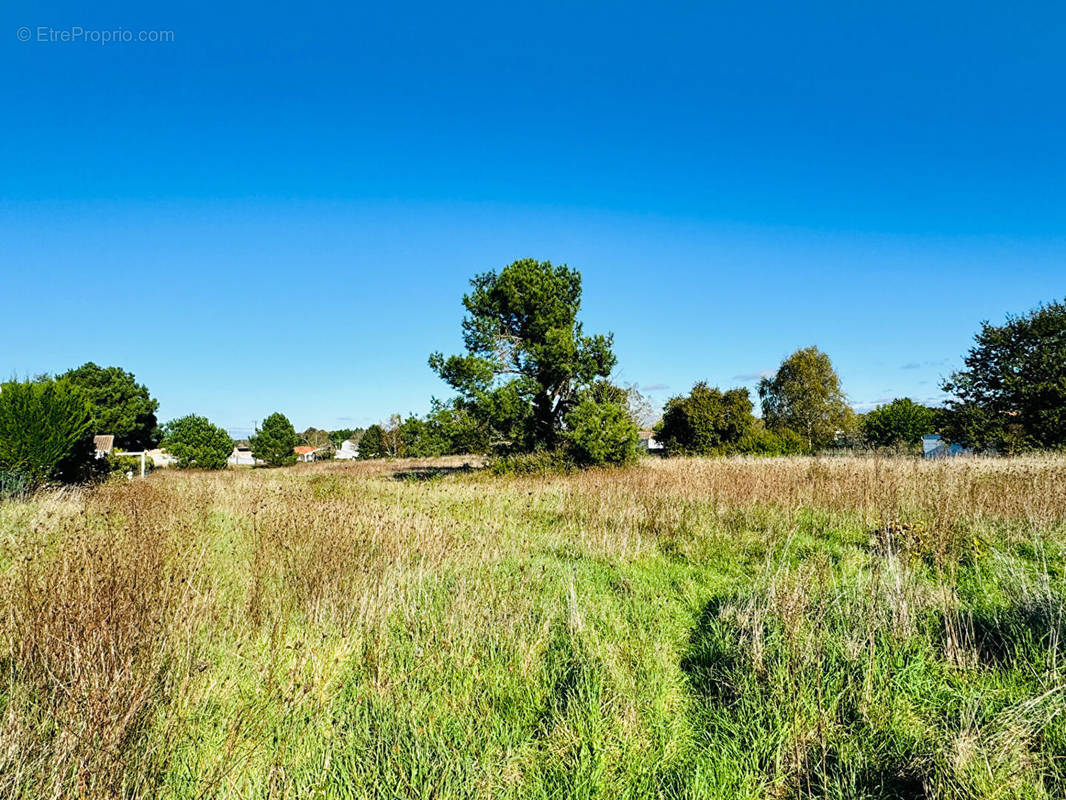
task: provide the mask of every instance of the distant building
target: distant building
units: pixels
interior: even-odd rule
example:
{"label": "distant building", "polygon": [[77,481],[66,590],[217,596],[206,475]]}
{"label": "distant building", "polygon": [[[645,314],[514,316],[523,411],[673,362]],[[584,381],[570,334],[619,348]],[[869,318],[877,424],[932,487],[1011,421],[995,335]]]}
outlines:
{"label": "distant building", "polygon": [[309,445],[300,445],[292,448],[297,457],[297,461],[304,462],[312,462],[317,460],[318,456],[323,450],[323,448],[319,448]]}
{"label": "distant building", "polygon": [[351,439],[347,439],[341,443],[340,447],[334,454],[334,459],[344,460],[357,459],[359,453],[357,443]]}
{"label": "distant building", "polygon": [[643,452],[655,454],[660,454],[664,450],[662,443],[655,439],[655,432],[651,430],[641,430],[638,435],[639,437],[639,447]]}
{"label": "distant building", "polygon": [[935,434],[924,435],[922,440],[923,450],[923,457],[931,459],[936,458],[952,457],[962,455],[970,454],[972,451],[956,443],[945,443],[940,436]]}
{"label": "distant building", "polygon": [[94,435],[95,458],[99,459],[104,457],[111,453],[114,448],[114,435]]}
{"label": "distant building", "polygon": [[146,454],[152,461],[154,466],[158,468],[166,468],[176,463],[177,459],[173,456],[160,449],[148,450]]}
{"label": "distant building", "polygon": [[253,466],[259,462],[255,459],[249,446],[237,445],[234,448],[227,462],[232,465],[240,465]]}

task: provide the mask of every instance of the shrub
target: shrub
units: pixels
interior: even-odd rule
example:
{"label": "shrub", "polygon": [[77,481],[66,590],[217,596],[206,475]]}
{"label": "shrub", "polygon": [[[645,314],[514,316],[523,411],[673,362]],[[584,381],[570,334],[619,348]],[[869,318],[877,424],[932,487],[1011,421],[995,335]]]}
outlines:
{"label": "shrub", "polygon": [[0,470],[9,475],[6,481],[12,485],[23,484],[23,488],[35,487],[52,480],[70,482],[83,479],[90,474],[93,462],[92,436],[89,411],[80,394],[65,382],[48,379],[23,382],[9,382],[0,386]]}
{"label": "shrub", "polygon": [[789,429],[782,429],[778,431],[770,431],[758,425],[748,430],[736,444],[732,451],[737,454],[773,456],[797,455],[807,451],[807,441],[803,436]]}
{"label": "shrub", "polygon": [[566,417],[567,429],[564,434],[567,453],[576,465],[587,466],[630,463],[636,458],[638,445],[638,430],[626,407],[620,404],[611,402],[598,402],[586,399],[570,410]]}
{"label": "shrub", "polygon": [[281,413],[274,413],[265,420],[262,426],[250,439],[249,443],[254,457],[262,460],[270,466],[287,466],[295,463],[296,457],[293,449],[297,443],[297,436],[294,428],[290,421]]}
{"label": "shrub", "polygon": [[163,445],[177,460],[176,466],[180,468],[225,469],[234,442],[226,431],[212,424],[204,416],[188,415],[167,423],[164,434]]}
{"label": "shrub", "polygon": [[[140,474],[141,466],[141,460],[140,456],[118,455],[112,452],[105,457],[104,461],[107,471],[110,475],[125,475],[131,471],[135,476]],[[154,467],[154,463],[151,458],[145,458],[145,465],[146,472],[151,471]]]}
{"label": "shrub", "polygon": [[698,382],[689,395],[671,398],[666,404],[659,437],[669,453],[710,455],[728,453],[755,423],[752,413],[752,404],[746,388],[738,388],[722,392],[704,382]]}

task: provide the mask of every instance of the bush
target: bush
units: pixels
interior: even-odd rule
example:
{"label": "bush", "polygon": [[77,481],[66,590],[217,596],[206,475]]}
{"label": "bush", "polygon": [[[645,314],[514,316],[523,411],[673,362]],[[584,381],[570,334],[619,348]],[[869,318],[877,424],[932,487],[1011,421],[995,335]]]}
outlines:
{"label": "bush", "polygon": [[755,423],[752,413],[752,405],[747,389],[739,388],[724,392],[703,382],[695,384],[690,394],[671,398],[666,404],[659,437],[669,454],[711,455],[728,453]]}
{"label": "bush", "polygon": [[162,446],[177,459],[176,466],[180,468],[225,469],[233,447],[233,441],[226,431],[212,424],[206,418],[195,415],[188,415],[167,423]]}
{"label": "bush", "polygon": [[597,402],[593,400],[584,400],[568,412],[566,419],[567,429],[564,433],[567,453],[574,463],[583,466],[630,463],[637,458],[639,440],[637,427],[625,406],[612,402]]}
{"label": "bush", "polygon": [[[135,476],[140,475],[141,465],[141,456],[118,455],[113,452],[105,457],[104,461],[107,471],[110,475],[125,475],[131,471]],[[151,458],[146,457],[145,462],[145,467],[146,473],[154,469],[154,463]]]}
{"label": "bush", "polygon": [[89,409],[79,393],[63,381],[47,380],[9,382],[0,386],[0,470],[8,475],[5,480],[12,485],[33,488],[51,480],[73,482],[90,476],[94,459]]}
{"label": "bush", "polygon": [[294,449],[297,443],[297,436],[294,428],[290,421],[281,413],[274,413],[265,420],[262,426],[250,439],[249,443],[254,457],[263,460],[268,466],[286,466],[294,464],[296,460]]}
{"label": "bush", "polygon": [[801,454],[807,451],[807,440],[799,434],[789,429],[782,429],[778,431],[770,431],[760,426],[749,429],[736,444],[732,451],[737,454],[769,456],[780,456]]}

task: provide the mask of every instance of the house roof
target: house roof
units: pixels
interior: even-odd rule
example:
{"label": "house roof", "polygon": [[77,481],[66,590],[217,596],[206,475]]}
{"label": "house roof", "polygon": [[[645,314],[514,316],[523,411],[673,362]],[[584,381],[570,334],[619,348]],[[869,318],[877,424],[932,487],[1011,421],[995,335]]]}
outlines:
{"label": "house roof", "polygon": [[114,435],[95,435],[94,440],[95,450],[106,453],[112,451],[114,444]]}
{"label": "house roof", "polygon": [[639,438],[643,440],[653,439],[656,436],[655,431],[651,430],[640,430],[639,433]]}
{"label": "house roof", "polygon": [[320,449],[313,446],[307,445],[300,445],[293,448],[293,452],[299,455],[304,455],[312,453]]}

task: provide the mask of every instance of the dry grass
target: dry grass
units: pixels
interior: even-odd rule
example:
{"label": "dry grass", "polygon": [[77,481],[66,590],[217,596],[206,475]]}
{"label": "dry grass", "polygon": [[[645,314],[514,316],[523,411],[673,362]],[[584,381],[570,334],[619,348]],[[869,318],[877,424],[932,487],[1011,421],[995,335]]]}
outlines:
{"label": "dry grass", "polygon": [[463,468],[468,461],[336,463],[210,474],[158,472],[148,480],[0,505],[0,797],[297,796],[1062,797],[1061,635],[1066,511],[1066,458],[927,462],[883,459],[651,460],[629,470],[502,478]]}

